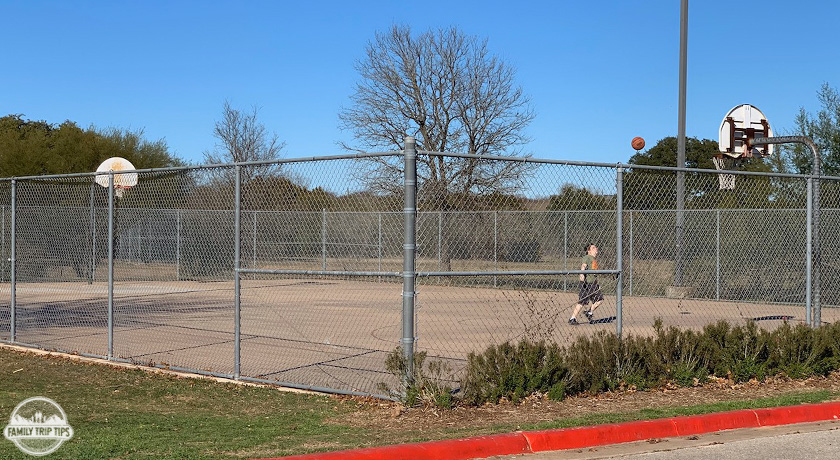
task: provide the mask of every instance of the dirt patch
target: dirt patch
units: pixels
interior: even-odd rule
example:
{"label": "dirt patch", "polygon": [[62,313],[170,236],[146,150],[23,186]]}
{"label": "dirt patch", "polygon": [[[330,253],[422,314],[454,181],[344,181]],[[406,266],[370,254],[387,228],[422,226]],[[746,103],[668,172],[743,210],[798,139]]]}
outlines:
{"label": "dirt patch", "polygon": [[404,408],[400,404],[361,398],[345,398],[346,404],[355,404],[355,408],[342,418],[331,422],[366,428],[382,433],[387,432],[392,433],[405,432],[407,428],[434,438],[442,433],[469,427],[475,429],[475,434],[526,429],[537,424],[600,414],[618,414],[635,413],[647,409],[668,409],[732,401],[741,401],[822,390],[829,390],[840,399],[840,373],[835,373],[827,377],[817,377],[804,380],[777,378],[760,383],[755,381],[739,384],[723,379],[713,381],[701,386],[689,388],[663,388],[654,390],[638,391],[631,390],[606,393],[595,396],[583,396],[571,397],[559,402],[538,396],[530,397],[518,405],[506,402],[478,407],[457,407],[453,409],[418,408]]}

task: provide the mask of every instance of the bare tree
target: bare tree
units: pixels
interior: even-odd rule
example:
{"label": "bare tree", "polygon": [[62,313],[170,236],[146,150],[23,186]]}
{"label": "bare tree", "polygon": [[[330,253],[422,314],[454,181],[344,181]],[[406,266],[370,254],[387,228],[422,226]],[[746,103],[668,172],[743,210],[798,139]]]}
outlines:
{"label": "bare tree", "polygon": [[[236,162],[266,161],[279,159],[281,151],[285,145],[279,138],[276,133],[269,133],[263,124],[258,121],[257,116],[258,110],[256,106],[252,108],[252,112],[245,112],[232,108],[229,102],[225,101],[223,109],[223,118],[215,123],[214,136],[218,141],[213,151],[204,153],[205,161],[212,164],[218,164]],[[278,174],[280,167],[274,164],[251,166],[243,169],[243,180],[247,181],[259,177],[267,177]]]}
{"label": "bare tree", "polygon": [[[528,141],[523,130],[534,118],[529,99],[514,82],[515,70],[487,50],[487,41],[465,35],[456,28],[429,31],[415,37],[408,26],[394,26],[387,32],[377,34],[366,50],[366,56],[355,65],[361,77],[351,98],[353,105],[339,114],[342,129],[351,130],[360,147],[343,146],[350,150],[392,149],[402,150],[405,136],[415,136],[420,151],[465,153],[473,156],[464,158],[424,155],[418,157],[419,200],[425,209],[444,211],[458,209],[459,197],[512,192],[519,188],[530,166],[523,162],[497,162],[482,160],[480,156],[497,154],[520,155],[517,149]],[[363,178],[373,191],[394,191],[402,174],[401,163],[394,159],[376,160],[374,167],[364,170]],[[442,248],[447,267],[450,259],[447,248]]]}

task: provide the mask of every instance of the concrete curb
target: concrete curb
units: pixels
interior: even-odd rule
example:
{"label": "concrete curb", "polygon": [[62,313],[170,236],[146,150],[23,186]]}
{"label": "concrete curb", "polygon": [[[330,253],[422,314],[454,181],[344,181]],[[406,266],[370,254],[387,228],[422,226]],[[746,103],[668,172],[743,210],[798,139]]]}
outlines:
{"label": "concrete curb", "polygon": [[823,403],[760,409],[751,409],[692,416],[687,416],[574,428],[520,432],[460,439],[397,445],[268,459],[263,460],[379,460],[403,459],[424,460],[463,460],[501,455],[509,455],[568,449],[574,449],[660,438],[686,436],[740,428],[750,428],[822,421],[840,419],[840,402]]}

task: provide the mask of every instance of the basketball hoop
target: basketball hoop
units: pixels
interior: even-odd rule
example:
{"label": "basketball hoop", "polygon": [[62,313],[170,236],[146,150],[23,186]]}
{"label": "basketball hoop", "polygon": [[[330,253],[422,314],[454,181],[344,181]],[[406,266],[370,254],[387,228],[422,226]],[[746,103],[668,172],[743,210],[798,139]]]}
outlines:
{"label": "basketball hoop", "polygon": [[[726,170],[730,171],[736,169],[736,161],[734,158],[721,156],[714,156],[712,159],[717,170],[720,171]],[[719,190],[735,190],[735,174],[718,173],[719,186]]]}
{"label": "basketball hoop", "polygon": [[113,180],[114,190],[116,198],[122,198],[124,192],[138,183],[138,174],[132,171],[136,169],[128,160],[118,157],[113,157],[104,161],[97,169],[96,173],[102,173],[107,172],[110,174],[97,174],[93,180],[104,188],[109,188],[111,180]]}
{"label": "basketball hoop", "polygon": [[130,187],[123,185],[115,185],[114,189],[114,193],[117,198],[122,198],[125,191],[129,189]]}

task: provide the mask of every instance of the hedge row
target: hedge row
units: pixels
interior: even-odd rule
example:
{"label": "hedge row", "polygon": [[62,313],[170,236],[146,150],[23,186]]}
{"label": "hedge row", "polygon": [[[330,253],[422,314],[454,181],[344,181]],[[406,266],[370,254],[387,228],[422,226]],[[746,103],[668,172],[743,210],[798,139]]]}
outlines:
{"label": "hedge row", "polygon": [[503,398],[516,401],[535,393],[543,393],[554,399],[561,399],[568,395],[584,393],[592,394],[632,386],[642,389],[669,384],[689,386],[704,382],[711,377],[727,378],[741,382],[783,374],[792,378],[826,375],[840,368],[840,324],[825,325],[819,328],[811,328],[803,324],[793,326],[786,323],[771,331],[760,329],[753,322],[735,327],[723,321],[706,326],[702,331],[684,330],[674,327],[664,328],[661,322],[657,321],[654,335],[647,337],[628,336],[620,340],[614,333],[603,332],[590,337],[580,337],[565,347],[555,343],[522,341],[517,344],[506,343],[490,347],[481,354],[469,354],[465,376],[461,382],[463,403],[474,405],[499,401]]}

